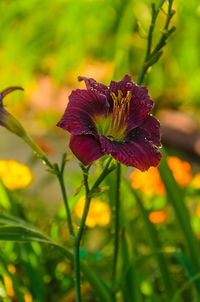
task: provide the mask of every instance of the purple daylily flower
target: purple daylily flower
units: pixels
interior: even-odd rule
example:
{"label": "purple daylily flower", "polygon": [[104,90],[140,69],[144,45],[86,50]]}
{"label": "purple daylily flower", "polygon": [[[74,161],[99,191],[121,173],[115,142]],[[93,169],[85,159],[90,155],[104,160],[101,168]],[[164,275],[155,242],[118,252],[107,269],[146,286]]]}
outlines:
{"label": "purple daylily flower", "polygon": [[78,89],[72,92],[69,98],[69,102],[62,118],[57,126],[71,133],[69,146],[78,159],[86,166],[106,154],[109,154],[119,162],[127,166],[133,166],[143,171],[147,170],[152,166],[158,166],[161,159],[161,154],[157,149],[160,145],[160,125],[156,118],[150,115],[149,113],[153,106],[153,102],[150,98],[146,87],[139,86],[132,82],[130,76],[126,75],[121,81],[117,82],[111,81],[109,87],[90,78],[79,77],[79,81],[84,79],[87,89],[83,90]]}

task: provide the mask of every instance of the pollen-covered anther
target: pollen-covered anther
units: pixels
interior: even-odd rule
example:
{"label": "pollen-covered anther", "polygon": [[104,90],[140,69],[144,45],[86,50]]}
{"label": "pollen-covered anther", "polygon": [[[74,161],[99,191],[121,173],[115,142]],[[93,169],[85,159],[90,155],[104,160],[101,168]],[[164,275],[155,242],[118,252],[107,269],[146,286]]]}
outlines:
{"label": "pollen-covered anther", "polygon": [[113,111],[111,125],[109,131],[109,135],[106,136],[115,138],[115,140],[120,141],[122,141],[125,137],[125,130],[127,125],[127,121],[129,116],[129,106],[132,95],[130,91],[129,90],[124,98],[123,93],[121,90],[118,90],[118,94],[117,95],[113,92],[110,93],[111,96],[113,101]]}
{"label": "pollen-covered anther", "polygon": [[130,91],[127,91],[127,93],[125,97],[123,96],[123,92],[120,90],[118,90],[118,95],[116,96],[117,95],[113,92],[110,93],[111,96],[113,100],[114,106],[115,108],[115,106],[119,108],[120,108],[124,105],[128,105],[129,104],[132,97],[132,95]]}

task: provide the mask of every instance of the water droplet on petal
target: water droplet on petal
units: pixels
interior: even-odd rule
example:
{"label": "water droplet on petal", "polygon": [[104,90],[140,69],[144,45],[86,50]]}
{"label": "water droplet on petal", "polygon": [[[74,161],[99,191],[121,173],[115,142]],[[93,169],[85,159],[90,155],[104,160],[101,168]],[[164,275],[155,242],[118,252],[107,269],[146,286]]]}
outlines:
{"label": "water droplet on petal", "polygon": [[96,89],[98,89],[99,88],[98,84],[93,84],[93,88]]}
{"label": "water droplet on petal", "polygon": [[125,86],[125,87],[127,90],[131,90],[133,86],[134,85],[130,82],[127,82]]}

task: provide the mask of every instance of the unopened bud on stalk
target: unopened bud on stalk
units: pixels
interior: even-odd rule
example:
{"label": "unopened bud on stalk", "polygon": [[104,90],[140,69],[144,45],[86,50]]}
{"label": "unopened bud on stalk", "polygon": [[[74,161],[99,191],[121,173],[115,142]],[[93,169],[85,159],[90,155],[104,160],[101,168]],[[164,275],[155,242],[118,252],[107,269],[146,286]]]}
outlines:
{"label": "unopened bud on stalk", "polygon": [[45,154],[34,142],[29,136],[19,121],[6,110],[3,104],[3,98],[8,94],[16,90],[24,90],[23,88],[19,87],[11,87],[4,90],[0,93],[0,126],[4,127],[11,132],[20,137],[26,142],[36,154],[47,166],[52,168],[52,166]]}
{"label": "unopened bud on stalk", "polygon": [[13,91],[18,90],[23,90],[23,88],[19,87],[11,87],[4,90],[0,93],[0,125],[4,127],[13,133],[21,137],[24,137],[26,134],[25,130],[15,117],[10,114],[5,108],[3,104],[3,98],[8,94]]}

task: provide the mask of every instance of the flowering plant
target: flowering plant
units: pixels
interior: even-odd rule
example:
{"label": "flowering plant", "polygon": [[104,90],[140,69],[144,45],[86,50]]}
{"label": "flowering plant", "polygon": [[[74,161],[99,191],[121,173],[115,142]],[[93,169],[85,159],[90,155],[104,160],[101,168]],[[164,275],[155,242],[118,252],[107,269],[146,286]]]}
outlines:
{"label": "flowering plant", "polygon": [[[55,247],[65,255],[73,264],[75,282],[76,302],[82,302],[81,281],[81,271],[93,289],[99,301],[112,302],[120,301],[122,293],[127,291],[128,301],[141,301],[137,298],[137,286],[132,287],[135,283],[135,274],[133,257],[126,235],[128,227],[124,225],[120,230],[121,191],[122,165],[136,168],[131,177],[134,183],[135,175],[145,172],[152,171],[160,186],[159,194],[167,194],[173,205],[186,239],[189,247],[189,254],[192,265],[190,272],[194,270],[196,263],[200,267],[196,241],[188,218],[186,209],[179,199],[181,194],[168,165],[164,155],[161,163],[161,153],[158,148],[161,147],[160,136],[160,125],[158,120],[150,113],[153,107],[153,103],[145,86],[141,86],[145,76],[150,67],[157,62],[162,54],[162,50],[168,38],[175,28],[169,28],[170,21],[174,14],[172,7],[172,1],[169,1],[166,16],[166,23],[157,44],[152,48],[152,37],[157,17],[165,1],[161,2],[157,8],[152,4],[152,18],[148,33],[146,55],[138,79],[137,84],[132,81],[131,76],[126,75],[119,81],[112,80],[108,86],[93,79],[80,76],[79,81],[85,81],[86,89],[79,89],[72,91],[65,111],[57,126],[70,133],[70,139],[69,146],[80,163],[83,180],[82,185],[86,192],[81,198],[73,210],[78,218],[78,230],[75,226],[72,205],[69,203],[64,175],[67,158],[67,154],[63,153],[61,163],[52,163],[47,156],[31,138],[21,124],[5,109],[4,98],[7,94],[22,87],[12,87],[2,91],[0,95],[0,125],[23,139],[57,179],[59,183],[66,212],[68,228],[70,236],[70,248],[61,245],[28,225],[16,220],[10,225],[0,230],[0,239],[6,232],[8,240],[20,240],[44,242]],[[111,280],[106,284],[87,263],[80,258],[80,245],[86,225],[91,228],[95,226],[105,227],[111,220],[114,226],[114,243],[111,275]],[[152,223],[159,225],[166,220],[166,214],[161,211],[154,211],[148,214],[141,200],[140,195],[129,186],[131,193],[140,209],[143,218],[150,238],[153,253],[156,258],[165,290],[166,300],[171,302],[174,295],[174,287],[156,231]],[[107,189],[111,195],[111,209],[95,196],[102,193],[105,188],[101,186],[103,181],[108,183]],[[94,162],[100,159],[100,172],[94,182],[89,179],[90,169]],[[129,278],[130,284],[119,278],[117,271]],[[114,177],[114,182],[109,183],[109,177]],[[4,179],[4,184],[9,184]],[[9,187],[13,189],[20,188],[16,187]],[[32,180],[32,174],[28,181]],[[184,219],[188,222],[183,224]],[[88,288],[87,284],[84,288]],[[149,181],[152,190],[151,182]]]}

